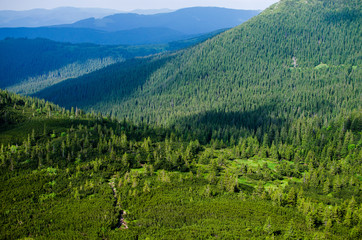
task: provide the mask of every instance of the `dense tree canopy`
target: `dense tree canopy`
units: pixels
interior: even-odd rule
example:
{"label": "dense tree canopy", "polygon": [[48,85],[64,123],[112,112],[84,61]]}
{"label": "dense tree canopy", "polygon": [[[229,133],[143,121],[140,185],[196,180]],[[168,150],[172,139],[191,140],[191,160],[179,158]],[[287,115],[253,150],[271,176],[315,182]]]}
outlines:
{"label": "dense tree canopy", "polygon": [[100,70],[83,77],[60,83],[38,94],[66,108],[36,98],[24,97],[0,90],[0,191],[1,239],[34,238],[127,239],[360,239],[362,235],[362,153],[361,66],[361,5],[360,1],[283,0],[248,22],[194,47],[176,52],[129,60]]}
{"label": "dense tree canopy", "polygon": [[299,119],[317,116],[326,120],[332,119],[339,114],[349,113],[354,109],[360,108],[361,96],[361,60],[360,27],[361,17],[359,1],[350,0],[337,2],[323,1],[281,1],[249,21],[194,47],[176,53],[142,59],[142,63],[135,68],[128,68],[131,63],[116,65],[83,77],[77,81],[71,81],[56,85],[41,92],[37,96],[48,99],[68,108],[75,105],[86,110],[94,110],[109,114],[121,119],[125,117],[134,121],[160,125],[164,124],[185,130],[192,129],[193,133],[209,138],[221,137],[228,142],[232,137],[237,138],[257,133],[260,142],[263,134],[272,131],[290,131],[289,127]]}

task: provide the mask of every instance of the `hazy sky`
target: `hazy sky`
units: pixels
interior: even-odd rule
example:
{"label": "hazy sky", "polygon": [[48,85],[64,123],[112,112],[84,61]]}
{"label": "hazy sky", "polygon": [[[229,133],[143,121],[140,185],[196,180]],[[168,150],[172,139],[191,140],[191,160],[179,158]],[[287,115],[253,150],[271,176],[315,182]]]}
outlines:
{"label": "hazy sky", "polygon": [[177,9],[195,6],[214,6],[239,9],[264,9],[279,0],[0,0],[0,9],[5,10],[25,10],[37,8],[45,8],[49,9],[64,6],[82,7],[91,8],[106,8],[127,11],[137,9],[163,9],[161,8]]}

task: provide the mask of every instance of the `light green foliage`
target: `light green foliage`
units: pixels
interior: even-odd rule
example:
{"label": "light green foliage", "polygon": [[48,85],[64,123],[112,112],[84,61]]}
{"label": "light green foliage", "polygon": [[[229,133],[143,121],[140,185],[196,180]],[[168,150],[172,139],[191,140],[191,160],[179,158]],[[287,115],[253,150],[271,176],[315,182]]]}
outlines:
{"label": "light green foliage", "polygon": [[320,69],[328,68],[330,67],[326,64],[320,63],[322,64],[320,64],[313,69],[319,70]]}
{"label": "light green foliage", "polygon": [[[1,155],[4,160],[1,166],[2,231],[2,238],[21,238],[29,235],[47,238],[64,239],[70,236],[80,238],[85,234],[91,238],[101,237],[114,239],[152,236],[154,238],[205,238],[216,235],[227,240],[234,237],[257,238],[293,236],[300,238],[310,237],[317,231],[328,231],[334,239],[344,239],[360,220],[358,213],[361,199],[357,194],[360,184],[359,179],[349,174],[361,174],[357,159],[360,149],[356,131],[350,131],[348,143],[357,145],[346,155],[350,160],[339,158],[338,149],[334,152],[336,161],[326,165],[317,159],[325,152],[313,148],[315,159],[306,166],[293,158],[298,148],[292,145],[274,145],[280,159],[260,158],[258,152],[261,146],[265,149],[271,148],[265,139],[261,145],[255,137],[243,138],[232,147],[216,141],[207,145],[184,139],[172,130],[139,126],[126,122],[117,122],[79,113],[69,120],[70,113],[53,106],[52,118],[44,118],[48,113],[35,115],[29,119],[24,119],[22,113],[31,112],[25,105],[18,104],[11,112],[18,120],[8,124],[1,134],[11,131],[18,134],[19,143],[14,139],[1,139],[8,144],[1,147]],[[339,131],[346,125],[342,120],[330,123],[333,127],[329,129],[315,127],[316,137],[324,135],[324,139],[337,135],[336,140],[345,139],[345,133]],[[322,195],[325,176],[338,185],[339,192],[330,197]],[[28,101],[27,106],[33,106],[32,99],[20,97],[1,91],[11,107],[14,101]],[[128,213],[124,216],[128,229],[120,231],[116,228],[121,209]],[[331,202],[337,205],[329,219],[325,213],[326,204]],[[244,147],[248,149],[249,159],[239,157]],[[45,125],[48,132],[62,133],[53,137],[49,134],[43,135]],[[326,141],[320,149],[325,149],[336,143]],[[32,122],[30,127],[24,129],[21,121]],[[113,192],[108,179],[113,179],[115,192]],[[301,124],[301,133],[311,126]],[[292,158],[284,154],[285,149],[290,149]],[[352,123],[359,114],[350,116]],[[294,219],[292,229],[287,223]],[[317,185],[306,184],[314,181]],[[40,107],[47,104],[39,102]],[[296,137],[291,133],[288,138]],[[341,204],[346,199],[348,204]],[[74,227],[67,231],[69,225]],[[354,230],[353,235],[359,234]]]}

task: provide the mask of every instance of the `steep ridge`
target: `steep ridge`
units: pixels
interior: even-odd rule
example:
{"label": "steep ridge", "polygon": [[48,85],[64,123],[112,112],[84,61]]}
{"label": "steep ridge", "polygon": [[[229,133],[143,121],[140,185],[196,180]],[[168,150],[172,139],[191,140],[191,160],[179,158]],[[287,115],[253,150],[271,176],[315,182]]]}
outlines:
{"label": "steep ridge", "polygon": [[171,42],[169,44],[155,45],[129,46],[125,45],[109,46],[105,46],[90,44],[75,44],[55,42],[45,39],[8,39],[0,41],[0,51],[4,56],[0,61],[0,87],[19,94],[28,95],[33,94],[45,88],[68,79],[76,78],[103,68],[110,65],[124,61],[135,57],[146,56],[166,51],[172,51],[194,45],[207,39],[221,32],[212,32],[212,33],[183,41]]}
{"label": "steep ridge", "polygon": [[[147,78],[141,81],[145,83],[130,94],[120,87],[105,89],[97,94],[102,99],[96,104],[89,100],[93,95],[82,94],[82,89],[73,90],[76,85],[58,86],[45,90],[37,95],[66,106],[75,105],[89,110],[92,109],[146,123],[169,124],[182,128],[186,125],[205,130],[200,135],[220,136],[227,135],[226,139],[247,132],[264,132],[272,126],[280,132],[296,119],[311,116],[323,116],[326,120],[334,117],[343,111],[349,111],[359,108],[361,100],[361,2],[354,0],[333,2],[314,0],[310,1],[284,0],[274,5],[256,17],[237,27],[199,45],[179,52],[157,69],[145,68]],[[106,69],[101,75],[92,74],[89,78],[102,79],[102,84],[112,81],[127,82],[127,76],[118,77],[117,71],[107,73]],[[98,85],[94,81],[87,87],[98,89]],[[130,72],[129,78],[134,78],[140,71]],[[88,81],[86,76],[82,81],[84,85]],[[118,71],[124,71],[121,65]],[[155,61],[150,57],[149,62]]]}
{"label": "steep ridge", "polygon": [[[168,45],[160,46],[139,46],[135,47],[129,46],[103,46],[91,44],[75,44],[55,42],[45,39],[13,39],[10,38],[0,41],[0,51],[4,57],[0,59],[0,87],[19,94],[30,95],[48,87],[68,79],[79,77],[110,65],[124,61],[126,59],[153,54],[158,52],[167,50]],[[180,44],[175,43],[176,48],[183,45],[182,41]],[[185,44],[193,44],[192,40],[190,43],[186,42]],[[198,38],[193,41],[199,41]]]}

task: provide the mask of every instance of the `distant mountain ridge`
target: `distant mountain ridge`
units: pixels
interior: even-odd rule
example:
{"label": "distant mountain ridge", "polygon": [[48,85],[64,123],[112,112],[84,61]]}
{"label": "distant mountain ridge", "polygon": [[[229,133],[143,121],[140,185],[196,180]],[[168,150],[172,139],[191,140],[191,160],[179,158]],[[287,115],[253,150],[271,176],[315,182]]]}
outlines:
{"label": "distant mountain ridge", "polygon": [[113,32],[107,32],[94,29],[80,28],[70,28],[48,27],[41,27],[39,28],[0,28],[0,39],[5,39],[9,37],[14,38],[30,38],[28,39],[44,38],[60,42],[67,42],[75,44],[80,43],[89,43],[105,45],[133,45],[156,44],[166,43],[173,41],[182,40],[194,37],[196,35],[186,35],[180,32],[167,28],[139,28],[128,30]]}
{"label": "distant mountain ridge", "polygon": [[175,11],[176,10],[165,8],[161,9],[136,9],[129,12],[130,13],[134,13],[146,15],[149,15],[161,13],[167,13]]}
{"label": "distant mountain ridge", "polygon": [[94,8],[85,8],[63,7],[52,9],[35,9],[23,11],[4,10],[0,11],[0,27],[38,27],[63,24],[68,24],[73,23],[80,20],[92,17],[100,18],[120,12],[119,11],[110,9]]}
{"label": "distant mountain ridge", "polygon": [[207,33],[236,26],[258,14],[260,11],[250,10],[238,10],[219,8],[209,8],[200,7],[183,9],[174,12],[149,15],[143,15],[132,13],[125,13],[108,16],[101,19],[90,18],[79,21],[73,24],[60,25],[47,27],[31,28],[0,28],[0,39],[4,39],[8,37],[17,38],[45,38],[56,41],[75,43],[90,43],[111,45],[124,44],[136,45],[139,44],[161,44],[173,41],[183,40]]}
{"label": "distant mountain ridge", "polygon": [[175,11],[174,12],[149,15],[143,15],[132,13],[121,13],[112,15],[99,19],[91,18],[82,20],[70,25],[65,25],[66,27],[83,28],[87,28],[113,32],[138,28],[168,28],[187,34],[196,34],[210,32],[218,29],[234,27],[244,22],[259,13],[261,11],[253,10],[240,10],[212,7],[193,7],[191,8],[186,8]]}

